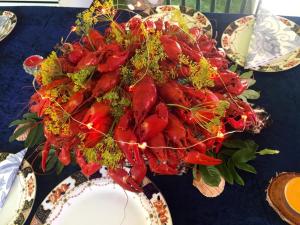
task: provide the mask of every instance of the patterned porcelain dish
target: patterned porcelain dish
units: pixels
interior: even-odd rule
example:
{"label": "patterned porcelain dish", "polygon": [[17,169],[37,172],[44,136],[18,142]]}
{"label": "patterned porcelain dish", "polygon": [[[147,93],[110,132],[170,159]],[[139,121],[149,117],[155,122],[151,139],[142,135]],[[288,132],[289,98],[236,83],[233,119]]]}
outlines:
{"label": "patterned porcelain dish", "polygon": [[[247,55],[249,45],[255,19],[253,15],[249,15],[251,16],[246,16],[239,19],[230,24],[225,30],[222,36],[221,40],[221,44],[227,55],[232,61],[243,67],[245,66],[245,59]],[[277,72],[287,70],[292,68],[300,64],[300,49],[279,58],[264,66],[259,67],[256,71],[267,72]],[[286,26],[292,30],[300,36],[300,26],[289,20],[285,18],[277,16]]]}
{"label": "patterned porcelain dish", "polygon": [[30,225],[39,225],[43,224],[60,225],[66,224],[79,225],[85,224],[94,225],[102,224],[109,225],[117,224],[128,225],[172,225],[172,219],[165,199],[155,185],[146,177],[143,182],[143,193],[133,193],[125,190],[115,183],[107,175],[106,169],[102,168],[99,173],[88,179],[81,172],[77,172],[66,179],[52,190],[39,207]]}
{"label": "patterned porcelain dish", "polygon": [[[35,200],[36,192],[36,178],[32,168],[30,164],[24,159],[23,162],[17,175],[3,207],[0,211],[0,225],[23,225],[28,217],[30,213]],[[0,162],[6,159],[9,153],[5,153],[1,152],[0,155]],[[1,175],[0,177],[0,187],[1,185]]]}
{"label": "patterned porcelain dish", "polygon": [[15,14],[9,11],[0,11],[0,41],[1,41],[11,33],[11,32],[14,28],[17,22],[17,18]]}
{"label": "patterned porcelain dish", "polygon": [[212,26],[210,22],[206,16],[205,16],[200,12],[192,8],[173,5],[162,5],[164,6],[159,6],[149,12],[145,12],[141,13],[141,16],[147,20],[154,20],[154,21],[160,18],[163,18],[165,22],[166,21],[167,21],[175,23],[178,22],[173,20],[172,19],[170,12],[171,11],[175,10],[179,10],[183,13],[185,18],[187,22],[187,26],[190,28],[195,27],[201,27],[204,33],[210,37],[212,37]]}

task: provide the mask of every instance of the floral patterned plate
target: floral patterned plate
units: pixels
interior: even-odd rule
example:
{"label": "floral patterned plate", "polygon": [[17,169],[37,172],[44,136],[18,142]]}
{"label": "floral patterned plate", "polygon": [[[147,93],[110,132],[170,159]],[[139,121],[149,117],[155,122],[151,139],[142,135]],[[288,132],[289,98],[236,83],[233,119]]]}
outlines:
{"label": "floral patterned plate", "polygon": [[51,225],[67,224],[78,225],[86,224],[95,225],[101,224],[110,225],[114,224],[131,225],[172,225],[172,219],[165,199],[155,185],[146,177],[143,182],[143,193],[133,193],[125,190],[115,183],[107,175],[106,169],[102,168],[99,173],[89,178],[85,177],[81,172],[77,172],[66,179],[52,190],[39,207],[30,225],[52,224]]}
{"label": "floral patterned plate", "polygon": [[[32,168],[30,164],[24,159],[23,162],[17,175],[3,207],[0,211],[0,225],[20,225],[24,224],[30,213],[35,200],[36,192],[36,178]],[[5,153],[1,152],[0,155],[0,162],[6,159],[9,153]],[[1,177],[0,182],[1,184]]]}
{"label": "floral patterned plate", "polygon": [[[239,19],[230,24],[225,30],[222,36],[221,40],[221,44],[227,55],[232,61],[244,67],[249,45],[255,19],[253,15],[249,15],[251,16],[246,16]],[[259,67],[256,71],[267,72],[275,72],[287,70],[292,68],[300,64],[300,49],[295,51],[276,60],[272,61],[272,63]],[[300,27],[293,22],[285,18],[277,16],[279,19],[292,30],[296,32],[300,36]]]}
{"label": "floral patterned plate", "polygon": [[140,14],[145,18],[145,20],[151,19],[149,20],[157,20],[158,18],[162,18],[166,21],[177,23],[178,22],[173,19],[172,20],[172,15],[170,12],[175,10],[179,10],[182,12],[188,28],[197,27],[201,27],[204,33],[210,37],[212,37],[212,26],[210,22],[206,16],[205,16],[200,12],[192,8],[173,5],[162,5],[164,6],[159,6],[149,12],[144,12]]}
{"label": "floral patterned plate", "polygon": [[2,41],[5,37],[9,35],[14,28],[17,22],[17,18],[15,14],[9,11],[0,11],[0,41]]}

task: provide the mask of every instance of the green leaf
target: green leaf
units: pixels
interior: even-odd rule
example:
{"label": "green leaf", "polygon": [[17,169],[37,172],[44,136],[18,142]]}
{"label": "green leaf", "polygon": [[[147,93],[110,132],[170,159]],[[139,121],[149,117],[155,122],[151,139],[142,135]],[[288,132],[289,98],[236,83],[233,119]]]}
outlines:
{"label": "green leaf", "polygon": [[245,182],[244,184],[244,181],[237,172],[235,168],[234,164],[230,159],[228,162],[228,168],[233,177],[234,181],[238,184],[242,186],[244,186]]}
{"label": "green leaf", "polygon": [[269,155],[278,154],[281,152],[279,150],[267,149],[268,148],[261,150],[257,152],[257,154],[262,155]]}
{"label": "green leaf", "polygon": [[249,71],[242,73],[240,76],[240,78],[247,79],[252,77],[253,75],[253,71]]}
{"label": "green leaf", "polygon": [[39,124],[37,127],[37,135],[33,145],[38,145],[44,142],[45,140],[43,126],[43,124]]}
{"label": "green leaf", "polygon": [[230,66],[229,70],[233,72],[236,72],[238,65],[236,64],[234,64]]}
{"label": "green leaf", "polygon": [[20,119],[13,121],[9,124],[9,128],[10,127],[22,124],[28,123],[28,120],[25,119],[19,120]]}
{"label": "green leaf", "polygon": [[230,184],[233,184],[234,182],[232,174],[231,175],[230,171],[227,166],[226,163],[223,163],[223,164],[216,166],[219,171],[224,179],[226,179],[224,180]]}
{"label": "green leaf", "polygon": [[220,152],[218,153],[226,156],[230,156],[229,157],[233,155],[236,151],[236,149],[232,149],[222,148]]}
{"label": "green leaf", "polygon": [[59,175],[62,171],[64,167],[64,165],[58,160],[57,159],[56,168],[56,174]]}
{"label": "green leaf", "polygon": [[260,93],[256,91],[251,89],[249,89],[245,90],[240,96],[237,97],[241,97],[242,96],[248,99],[252,99],[254,100],[259,98],[260,97]]}
{"label": "green leaf", "polygon": [[245,163],[256,158],[256,150],[251,148],[244,148],[242,149],[237,151],[232,155],[232,159],[234,163]]}
{"label": "green leaf", "polygon": [[247,145],[246,141],[239,139],[229,139],[223,142],[223,146],[229,148],[238,149],[246,147]]}
{"label": "green leaf", "polygon": [[247,148],[250,148],[254,150],[257,150],[258,146],[257,142],[256,144],[255,141],[251,140],[247,139],[249,140],[244,140],[244,142]]}
{"label": "green leaf", "polygon": [[236,167],[247,172],[249,172],[255,174],[257,173],[256,169],[251,165],[250,165],[246,163],[238,163],[234,165],[236,166]]}
{"label": "green leaf", "polygon": [[248,101],[246,97],[242,95],[239,95],[238,98],[242,100],[244,102],[248,103]]}
{"label": "green leaf", "polygon": [[14,132],[15,133],[11,135],[9,139],[9,142],[13,142],[17,138],[25,132],[31,127],[31,124],[27,125],[25,125]]}
{"label": "green leaf", "polygon": [[256,80],[252,79],[244,79],[247,81],[248,87],[249,87],[253,86],[256,82]]}
{"label": "green leaf", "polygon": [[197,165],[194,165],[192,172],[193,176],[193,179],[197,179]]}
{"label": "green leaf", "polygon": [[47,172],[51,170],[55,167],[58,160],[56,156],[51,156],[53,157],[49,157],[46,164],[46,170]]}
{"label": "green leaf", "polygon": [[38,131],[37,126],[33,128],[32,128],[29,133],[24,143],[25,147],[28,147],[29,148],[33,146],[34,144],[35,138],[36,140],[37,133]]}
{"label": "green leaf", "polygon": [[200,173],[202,178],[205,183],[211,186],[218,186],[221,181],[220,173],[216,167],[212,166],[201,166],[200,164],[199,169]]}
{"label": "green leaf", "polygon": [[39,118],[36,113],[25,113],[23,116],[23,118],[28,119],[39,119]]}

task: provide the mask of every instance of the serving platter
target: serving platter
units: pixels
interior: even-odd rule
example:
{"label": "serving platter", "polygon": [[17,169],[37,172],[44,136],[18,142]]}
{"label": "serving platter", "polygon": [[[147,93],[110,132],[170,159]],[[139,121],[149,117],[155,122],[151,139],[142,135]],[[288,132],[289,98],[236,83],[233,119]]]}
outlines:
{"label": "serving platter", "polygon": [[86,224],[93,225],[103,224],[108,225],[118,224],[127,225],[172,225],[172,219],[165,199],[155,185],[146,177],[143,182],[143,193],[135,193],[127,191],[114,182],[107,174],[107,169],[103,167],[100,172],[89,178],[85,177],[81,172],[77,172],[64,180],[50,192],[39,207],[30,225],[52,224],[51,225],[69,224],[76,225]]}
{"label": "serving platter", "polygon": [[[30,164],[25,160],[23,160],[22,164],[18,173],[10,190],[3,207],[0,211],[0,225],[20,225],[24,224],[30,213],[35,200],[36,192],[36,178],[33,170]],[[6,159],[11,153],[0,152],[0,162]],[[2,173],[6,168],[1,168]],[[0,177],[0,188],[1,186],[1,175]]]}
{"label": "serving platter", "polygon": [[[221,38],[221,43],[222,47],[225,51],[226,55],[234,62],[239,65],[243,67],[245,66],[245,61],[248,53],[248,49],[255,21],[255,17],[252,15],[240,18],[229,25],[225,30]],[[264,72],[277,72],[287,70],[292,68],[300,64],[300,45],[299,48],[294,51],[275,60],[274,60],[268,64],[259,67],[253,70]],[[300,36],[300,26],[295,23],[294,22],[283,17],[277,16],[279,20],[283,23],[290,29]]]}
{"label": "serving platter", "polygon": [[0,11],[0,41],[1,41],[9,35],[14,28],[17,22],[17,18],[15,14],[13,12],[7,11]]}

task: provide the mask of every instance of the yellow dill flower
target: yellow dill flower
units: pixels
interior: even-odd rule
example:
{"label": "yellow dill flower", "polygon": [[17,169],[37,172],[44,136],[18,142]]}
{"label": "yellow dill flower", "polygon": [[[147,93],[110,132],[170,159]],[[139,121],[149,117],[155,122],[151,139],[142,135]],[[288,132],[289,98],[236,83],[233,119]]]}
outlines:
{"label": "yellow dill flower", "polygon": [[60,110],[53,108],[53,106],[47,108],[44,113],[47,117],[47,119],[45,119],[45,126],[48,131],[55,135],[62,134],[66,135],[70,133],[70,128],[68,123],[65,122],[69,119],[68,118],[70,117]]}
{"label": "yellow dill flower", "polygon": [[82,146],[80,147],[86,160],[88,163],[95,162],[99,163],[110,168],[114,168],[118,166],[120,161],[124,157],[123,154],[111,136],[107,136],[109,137],[106,137],[94,147],[92,148],[85,148]]}
{"label": "yellow dill flower", "polygon": [[76,32],[79,34],[88,34],[89,30],[95,25],[100,22],[107,21],[112,21],[114,17],[115,11],[114,7],[113,2],[112,0],[107,0],[103,2],[102,4],[100,0],[94,0],[92,6],[88,9],[77,15],[77,20],[75,21],[76,27]]}
{"label": "yellow dill flower", "polygon": [[62,71],[61,68],[56,52],[52,51],[50,55],[42,62],[39,70],[38,73],[42,78],[42,84],[45,85],[51,82],[57,76],[62,75]]}
{"label": "yellow dill flower", "polygon": [[204,88],[207,87],[213,87],[214,85],[213,77],[216,73],[217,72],[211,65],[204,57],[201,58],[199,63],[197,63],[191,60],[186,56],[182,54],[179,58],[180,63],[188,66],[190,70],[190,75],[188,78],[192,84],[192,85],[198,89]]}
{"label": "yellow dill flower", "polygon": [[166,55],[162,47],[161,46],[160,38],[161,34],[160,32],[155,32],[157,33],[149,33],[144,44],[141,49],[136,50],[136,54],[132,57],[131,62],[135,69],[139,71],[142,70],[147,70],[148,74],[152,76],[157,82],[164,82],[164,78],[165,78],[163,73],[160,69],[159,63],[163,60],[166,59]]}
{"label": "yellow dill flower", "polygon": [[98,147],[99,147],[101,154],[101,163],[109,168],[113,168],[117,167],[121,159],[124,157],[123,154],[116,143],[113,138],[109,136],[110,137],[107,137],[100,143]]}

